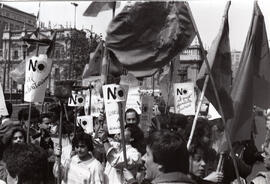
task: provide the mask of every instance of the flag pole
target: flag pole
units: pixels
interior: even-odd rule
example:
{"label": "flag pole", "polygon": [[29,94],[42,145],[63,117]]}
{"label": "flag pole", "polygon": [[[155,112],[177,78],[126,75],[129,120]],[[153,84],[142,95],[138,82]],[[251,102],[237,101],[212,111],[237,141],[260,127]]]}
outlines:
{"label": "flag pole", "polygon": [[[209,72],[207,76],[210,80],[213,86],[214,91],[216,99],[218,104],[219,112],[221,116],[225,129],[225,135],[228,142],[229,148],[232,154],[232,158],[235,171],[237,179],[238,184],[241,184],[239,172],[236,161],[235,155],[233,150],[232,145],[226,126],[226,122],[224,116],[223,109],[222,109],[218,93],[216,88],[215,83],[212,76],[211,71],[208,60],[205,53],[201,38],[195,23],[194,18],[192,15],[192,13],[188,3],[185,3],[187,6],[192,22],[193,25],[202,51],[203,57],[205,61],[207,69]],[[231,1],[228,1],[224,12],[224,16],[227,16],[229,8],[231,4]],[[204,83],[204,91],[205,91],[207,84],[208,81]],[[197,111],[199,110],[202,103],[199,103],[197,110]],[[194,125],[195,118],[196,118],[195,116],[193,123]],[[203,97],[204,93],[200,95]],[[205,81],[207,79],[206,77]],[[198,114],[198,112],[195,113]],[[192,140],[192,137],[191,138]]]}

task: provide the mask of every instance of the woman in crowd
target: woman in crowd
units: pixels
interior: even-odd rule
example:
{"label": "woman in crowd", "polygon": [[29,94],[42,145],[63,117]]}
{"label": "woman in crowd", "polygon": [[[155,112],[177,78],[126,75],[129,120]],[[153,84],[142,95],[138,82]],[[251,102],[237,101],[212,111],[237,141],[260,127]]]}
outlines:
{"label": "woman in crowd", "polygon": [[[69,159],[60,167],[62,175],[62,179],[63,183],[68,184],[103,184],[104,182],[103,168],[100,162],[94,158],[91,152],[93,151],[93,146],[92,137],[89,135],[82,132],[76,134],[72,141],[72,145],[75,149],[76,154]],[[56,178],[58,175],[58,171],[59,167],[57,163],[55,163],[54,168],[54,174]]]}

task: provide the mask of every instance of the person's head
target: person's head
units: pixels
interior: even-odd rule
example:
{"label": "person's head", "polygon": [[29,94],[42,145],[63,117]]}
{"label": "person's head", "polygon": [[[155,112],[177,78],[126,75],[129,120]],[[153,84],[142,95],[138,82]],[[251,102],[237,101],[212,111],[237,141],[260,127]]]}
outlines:
{"label": "person's head", "polygon": [[143,139],[144,137],[144,135],[140,128],[135,124],[127,124],[125,127],[125,132],[124,130],[125,138],[126,143],[130,143],[132,145],[137,143],[138,141]]}
{"label": "person's head", "polygon": [[52,122],[51,115],[47,113],[45,114],[41,114],[41,121],[40,128],[50,131],[50,129]]}
{"label": "person's head", "polygon": [[179,135],[184,135],[186,126],[187,126],[188,122],[187,117],[185,115],[181,114],[169,113],[169,129],[177,132],[181,134]]}
{"label": "person's head", "polygon": [[26,133],[24,129],[20,127],[14,127],[10,129],[6,134],[4,138],[4,142],[6,146],[12,145],[14,144],[18,144],[25,143],[26,141]]}
{"label": "person's head", "polygon": [[47,156],[45,151],[43,149],[36,145],[32,144],[20,144],[12,146],[11,146],[7,148],[4,152],[3,159],[6,164],[6,166],[8,173],[12,178],[16,178],[17,183],[20,184],[45,184],[47,180],[48,166]]}
{"label": "person's head", "polygon": [[[29,114],[29,108],[25,108],[21,109],[18,113],[18,120],[24,124],[26,121],[27,123],[29,116],[28,118]],[[31,107],[31,124],[37,124],[40,119],[40,112],[37,108],[33,107]]]}
{"label": "person's head", "polygon": [[190,157],[189,156],[190,165],[189,172],[194,175],[199,177],[202,178],[205,176],[206,158],[205,159],[206,155],[205,147],[204,147],[200,145],[192,145],[190,151],[189,149]]}
{"label": "person's head", "polygon": [[[208,146],[211,144],[211,128],[209,123],[207,119],[202,118],[198,118],[196,128],[194,133],[193,140],[196,142],[198,142],[203,145]],[[185,139],[187,140],[189,137],[192,127],[192,123],[188,124],[185,130]]]}
{"label": "person's head", "polygon": [[135,109],[130,108],[126,110],[125,114],[125,118],[126,124],[139,124],[139,116]]}
{"label": "person's head", "polygon": [[163,131],[158,131],[151,134],[148,138],[147,142],[146,153],[143,157],[143,159],[145,162],[146,174],[146,178],[152,180],[162,173],[179,172],[183,172],[181,173],[187,174],[189,170],[189,157],[185,142],[177,133],[166,130],[161,130]]}
{"label": "person's head", "polygon": [[87,134],[83,132],[78,132],[80,133],[75,134],[75,136],[72,141],[72,145],[74,149],[75,147],[75,151],[80,159],[83,159],[88,156],[89,152],[92,152],[94,148],[93,145],[93,141],[91,135]]}

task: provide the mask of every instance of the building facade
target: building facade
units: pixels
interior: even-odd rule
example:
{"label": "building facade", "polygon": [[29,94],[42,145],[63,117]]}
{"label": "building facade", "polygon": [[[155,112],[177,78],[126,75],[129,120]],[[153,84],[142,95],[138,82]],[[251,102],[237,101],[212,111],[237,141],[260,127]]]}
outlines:
{"label": "building facade", "polygon": [[[36,17],[34,14],[30,14],[17,9],[7,5],[0,3],[0,45],[2,45],[2,39],[4,30],[13,30],[11,31],[17,30],[30,29],[34,29],[36,26]],[[0,48],[0,60],[4,57],[6,53],[3,52],[2,48]]]}
{"label": "building facade", "polygon": [[[76,73],[76,64],[74,62],[82,63],[83,66],[86,61],[80,61],[83,59],[73,53],[80,53],[81,49],[85,51],[85,55],[89,55],[85,49],[86,48],[78,48],[78,45],[74,44],[74,41],[78,40],[82,46],[87,47],[88,40],[84,31],[71,28],[51,29],[40,29],[39,38],[50,38],[56,30],[56,40],[54,52],[52,59],[53,59],[53,65],[51,73],[51,77],[49,79],[49,89],[52,94],[54,87],[54,80],[60,80],[71,79],[75,77],[80,75],[80,73]],[[4,30],[2,40],[2,48],[4,53],[7,53],[2,60],[0,67],[0,81],[6,81],[1,84],[5,84],[2,89],[5,89],[5,92],[10,92],[14,93],[22,88],[21,86],[11,79],[9,75],[10,71],[11,71],[17,67],[17,65],[23,61],[27,55],[27,45],[22,39],[23,36],[33,33],[36,30],[34,29],[28,30],[26,29],[22,30]]]}

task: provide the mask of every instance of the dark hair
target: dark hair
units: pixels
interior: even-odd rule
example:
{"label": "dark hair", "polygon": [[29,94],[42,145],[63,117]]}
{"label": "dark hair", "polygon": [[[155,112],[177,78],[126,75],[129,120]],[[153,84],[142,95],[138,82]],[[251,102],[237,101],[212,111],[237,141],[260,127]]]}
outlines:
{"label": "dark hair", "polygon": [[164,173],[173,172],[181,172],[185,174],[189,173],[189,155],[187,150],[185,141],[182,139],[180,135],[175,132],[171,132],[167,130],[160,130],[162,131],[157,131],[151,134],[147,140],[147,144],[148,148],[152,151],[153,157],[153,161],[163,166],[162,168]]}
{"label": "dark hair", "polygon": [[10,118],[12,115],[13,110],[12,103],[8,102],[10,101],[5,101],[6,106],[8,113],[8,115],[6,117]]}
{"label": "dark hair", "polygon": [[134,140],[130,142],[131,146],[137,149],[142,155],[145,154],[145,149],[146,145],[145,147],[144,135],[143,131],[139,128],[137,124],[127,124],[126,126],[125,124],[125,129],[127,129],[131,134],[131,138],[135,139]]}
{"label": "dark hair", "polygon": [[6,164],[6,167],[9,173],[12,177],[14,177],[18,176],[18,183],[28,182],[30,181],[33,183],[38,183],[42,181],[46,184],[48,169],[48,164],[46,152],[43,149],[36,145],[32,144],[15,144],[15,145],[8,147],[4,152],[3,159]]}
{"label": "dark hair", "polygon": [[93,146],[93,141],[91,135],[87,134],[83,132],[78,132],[80,133],[75,134],[75,136],[72,141],[72,146],[74,149],[77,145],[78,146],[79,143],[82,143],[86,145],[89,151],[93,151],[94,147]]}
{"label": "dark hair", "polygon": [[178,128],[185,129],[188,123],[188,120],[186,116],[182,114],[169,113],[169,128],[172,129],[176,129]]}
{"label": "dark hair", "polygon": [[26,132],[23,128],[19,127],[13,127],[15,128],[11,128],[6,134],[7,138],[6,136],[5,145],[6,147],[12,144],[13,136],[16,134],[14,133],[20,132],[22,133],[24,140],[25,143],[27,138]]}
{"label": "dark hair", "polygon": [[139,124],[140,119],[139,115],[135,109],[131,108],[130,108],[126,110],[125,115],[125,122],[126,120],[127,113],[135,113],[136,118],[137,122],[136,124]]}
{"label": "dark hair", "polygon": [[[28,120],[29,112],[29,108],[25,108],[21,109],[18,113],[18,120],[20,121],[24,121]],[[31,119],[36,118],[40,118],[40,111],[35,107],[31,107]]]}
{"label": "dark hair", "polygon": [[[198,142],[202,143],[202,138],[205,136],[209,136],[210,139],[211,135],[211,128],[207,119],[203,118],[198,118],[195,131],[194,130],[193,140],[194,142]],[[185,139],[188,140],[192,127],[192,124],[194,123],[190,123],[186,126],[185,133]]]}
{"label": "dark hair", "polygon": [[53,114],[51,113],[41,113],[40,116],[41,120],[44,118],[52,119]]}

